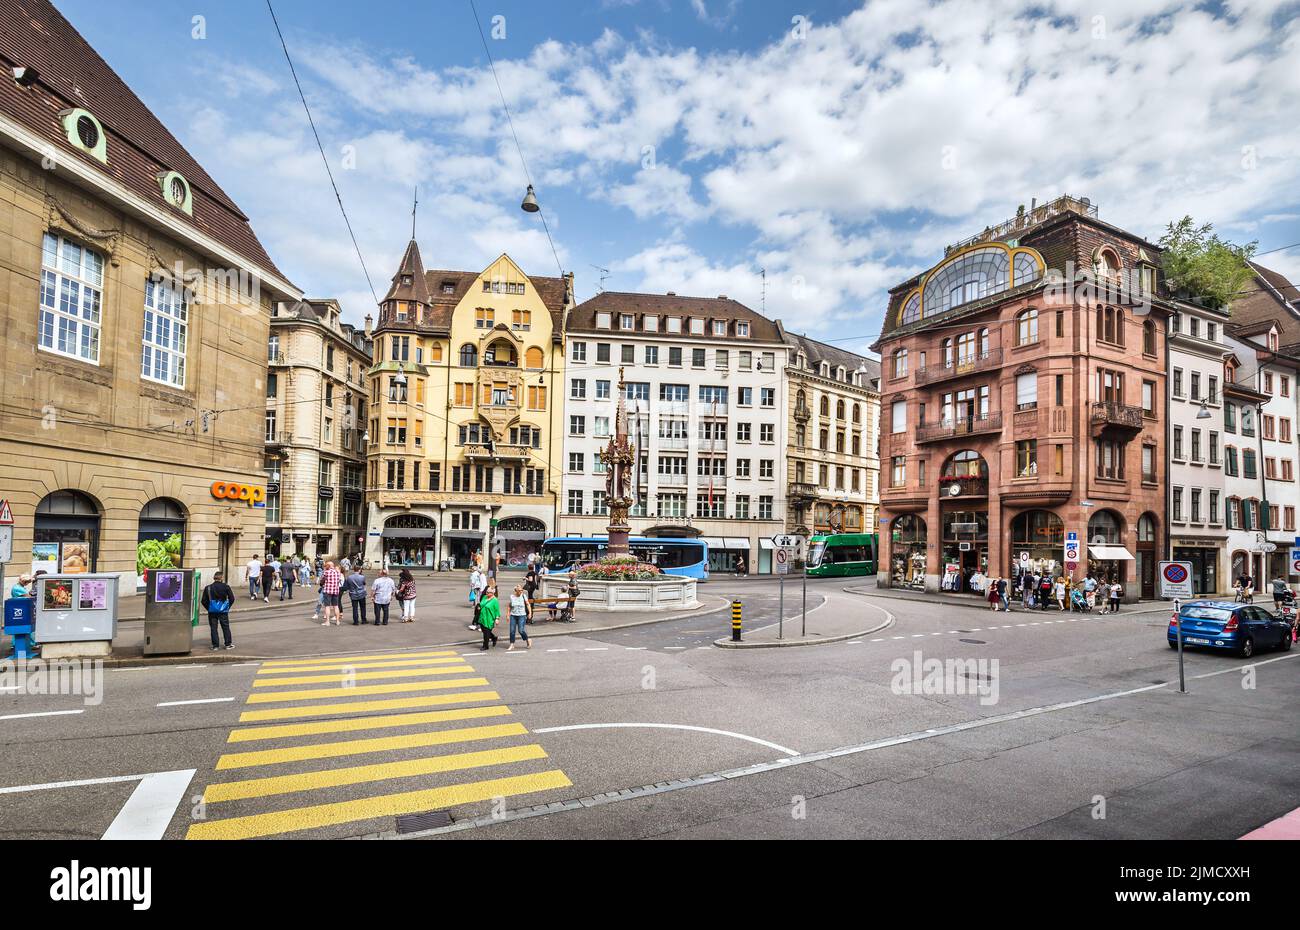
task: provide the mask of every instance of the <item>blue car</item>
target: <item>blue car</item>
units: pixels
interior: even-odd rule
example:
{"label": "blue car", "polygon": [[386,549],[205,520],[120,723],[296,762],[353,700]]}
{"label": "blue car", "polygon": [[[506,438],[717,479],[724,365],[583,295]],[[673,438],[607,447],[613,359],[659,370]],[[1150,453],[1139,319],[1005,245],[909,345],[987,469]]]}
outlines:
{"label": "blue car", "polygon": [[[1232,651],[1244,658],[1250,658],[1258,649],[1275,647],[1285,651],[1291,648],[1292,634],[1290,623],[1277,617],[1262,607],[1227,601],[1203,601],[1191,601],[1182,605],[1179,614],[1185,648],[1197,647]],[[1168,642],[1171,648],[1177,649],[1177,626],[1171,617],[1167,631]]]}

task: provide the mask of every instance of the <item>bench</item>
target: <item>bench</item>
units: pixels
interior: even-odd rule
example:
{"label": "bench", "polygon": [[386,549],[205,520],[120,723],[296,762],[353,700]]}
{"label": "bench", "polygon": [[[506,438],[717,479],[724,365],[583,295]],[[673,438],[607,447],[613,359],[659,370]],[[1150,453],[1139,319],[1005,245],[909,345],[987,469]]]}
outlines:
{"label": "bench", "polygon": [[557,620],[555,614],[560,605],[567,605],[558,619],[559,622],[575,622],[573,618],[573,606],[578,598],[560,597],[539,597],[528,600],[530,607],[541,606],[547,607],[549,613],[548,620],[553,621]]}

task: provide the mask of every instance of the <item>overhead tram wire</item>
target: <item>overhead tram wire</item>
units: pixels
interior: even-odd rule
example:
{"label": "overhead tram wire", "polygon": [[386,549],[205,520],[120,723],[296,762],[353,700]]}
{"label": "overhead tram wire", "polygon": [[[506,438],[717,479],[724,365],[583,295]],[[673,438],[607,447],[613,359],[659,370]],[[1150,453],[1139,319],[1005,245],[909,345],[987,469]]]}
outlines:
{"label": "overhead tram wire", "polygon": [[305,111],[314,137],[337,201],[376,306],[380,303],[351,223],[343,203],[339,189],[333,174],[320,137],[284,37],[279,24],[271,0],[266,1],[273,23],[301,101]]}
{"label": "overhead tram wire", "polygon": [[[495,82],[508,123],[529,187],[533,188],[533,180],[522,149],[495,65],[474,0],[469,0],[476,27]],[[539,201],[537,212],[542,221],[545,232],[562,280],[564,276],[564,271],[543,210]]]}

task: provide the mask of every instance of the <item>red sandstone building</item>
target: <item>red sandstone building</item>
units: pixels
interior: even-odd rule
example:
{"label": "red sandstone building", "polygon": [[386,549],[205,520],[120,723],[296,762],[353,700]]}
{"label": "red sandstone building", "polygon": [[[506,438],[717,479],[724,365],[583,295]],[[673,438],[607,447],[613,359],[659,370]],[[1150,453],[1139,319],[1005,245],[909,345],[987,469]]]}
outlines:
{"label": "red sandstone building", "polygon": [[[1101,221],[1090,202],[1062,196],[947,250],[941,263],[894,288],[877,350],[881,355],[881,585],[968,591],[977,573],[1008,578],[1025,569],[1120,580],[1127,600],[1154,596],[1156,562],[1165,550],[1166,397],[1165,303],[1098,288],[1121,281],[1151,295],[1157,287],[1158,246]],[[1072,573],[1066,564],[1066,538],[1076,532],[1083,549]]]}

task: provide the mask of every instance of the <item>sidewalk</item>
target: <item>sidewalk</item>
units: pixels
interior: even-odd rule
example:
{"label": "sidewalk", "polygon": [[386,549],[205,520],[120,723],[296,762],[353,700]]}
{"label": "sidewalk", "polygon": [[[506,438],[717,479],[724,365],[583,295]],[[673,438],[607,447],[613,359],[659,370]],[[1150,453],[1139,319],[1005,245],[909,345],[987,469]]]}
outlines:
{"label": "sidewalk", "polygon": [[808,612],[805,636],[803,616],[799,613],[786,617],[784,623],[770,622],[758,627],[743,630],[741,643],[734,642],[729,635],[714,641],[716,647],[734,649],[809,646],[842,642],[873,634],[893,625],[896,618],[884,606],[855,603],[856,597],[844,597],[859,594],[846,588],[839,592],[829,593],[825,601]]}
{"label": "sidewalk", "polygon": [[[984,596],[967,593],[948,593],[942,594],[893,588],[879,588],[874,585],[859,585],[843,589],[850,593],[891,599],[949,606],[957,605],[989,610],[988,602]],[[1132,613],[1141,614],[1172,610],[1172,602],[1157,600],[1121,604],[1120,614]],[[1011,601],[1012,612],[1038,612],[1039,608],[1024,608],[1014,597]],[[1050,606],[1046,612],[1058,611],[1055,606]],[[1093,612],[1101,612],[1100,605]]]}

